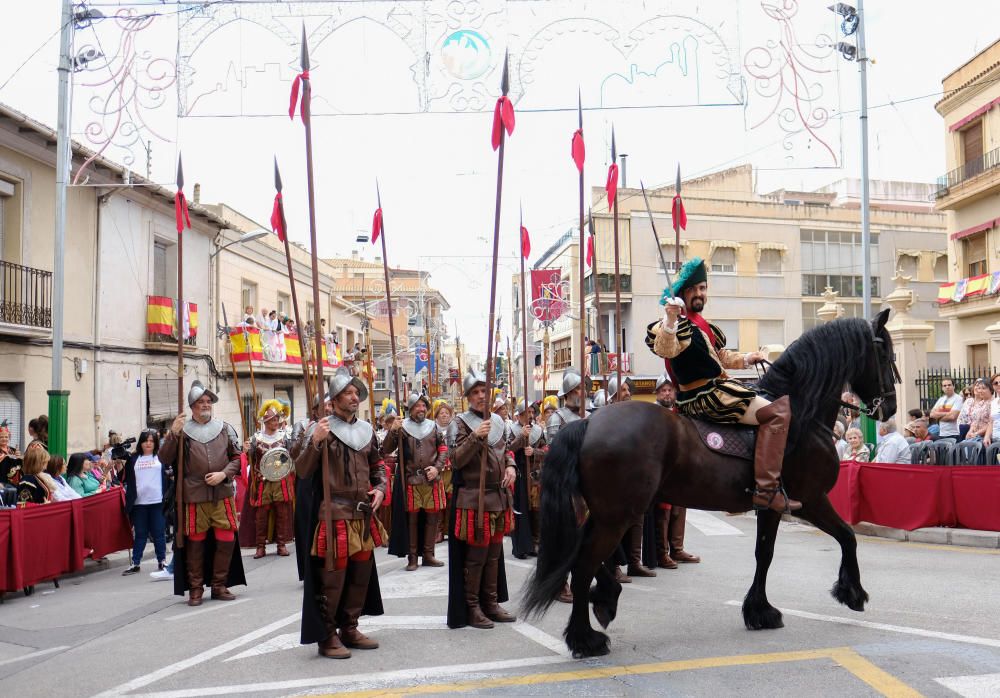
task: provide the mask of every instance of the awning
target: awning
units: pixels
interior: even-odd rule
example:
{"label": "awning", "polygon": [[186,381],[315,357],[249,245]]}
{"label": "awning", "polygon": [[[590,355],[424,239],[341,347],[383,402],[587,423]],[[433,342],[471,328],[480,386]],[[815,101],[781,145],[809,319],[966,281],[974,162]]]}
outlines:
{"label": "awning", "polygon": [[718,249],[728,249],[739,250],[741,243],[739,242],[727,240],[713,240],[710,245],[710,254],[715,252]]}
{"label": "awning", "polygon": [[1000,224],[1000,218],[996,218],[951,234],[950,238],[953,240],[957,240],[965,238],[978,233],[986,231]]}
{"label": "awning", "polygon": [[[661,247],[671,247],[675,246],[676,239],[668,239],[664,240],[661,240]],[[683,238],[680,242],[680,248],[687,248],[689,245],[689,240]]]}
{"label": "awning", "polygon": [[761,253],[766,250],[773,250],[778,251],[783,255],[787,253],[788,248],[785,243],[775,242],[757,242],[757,261],[759,262],[761,258]]}
{"label": "awning", "polygon": [[974,111],[970,114],[956,122],[949,127],[949,131],[953,132],[961,128],[985,113],[995,106],[1000,104],[1000,97],[998,97],[987,104]]}
{"label": "awning", "polygon": [[896,249],[896,255],[897,259],[904,256],[910,257],[919,258],[921,254],[921,250],[917,249],[901,249]]}

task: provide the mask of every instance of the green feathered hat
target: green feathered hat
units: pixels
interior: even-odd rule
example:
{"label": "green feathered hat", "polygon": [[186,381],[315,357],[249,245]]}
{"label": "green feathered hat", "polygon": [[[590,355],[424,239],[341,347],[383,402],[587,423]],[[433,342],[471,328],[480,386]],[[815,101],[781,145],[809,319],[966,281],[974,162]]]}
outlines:
{"label": "green feathered hat", "polygon": [[707,272],[704,261],[701,257],[694,257],[683,264],[674,282],[672,287],[665,288],[660,300],[661,305],[665,304],[668,299],[674,297],[679,297],[681,293],[684,289],[707,281]]}

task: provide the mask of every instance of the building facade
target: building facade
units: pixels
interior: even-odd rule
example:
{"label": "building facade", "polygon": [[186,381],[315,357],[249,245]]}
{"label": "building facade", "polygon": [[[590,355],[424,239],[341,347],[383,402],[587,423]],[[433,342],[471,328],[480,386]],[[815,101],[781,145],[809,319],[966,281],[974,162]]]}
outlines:
{"label": "building facade", "polygon": [[940,316],[951,323],[950,347],[954,364],[984,373],[991,372],[1000,364],[1000,308],[996,307],[1000,289],[1000,44],[998,40],[942,80],[944,97],[934,106],[945,122],[946,173],[937,180],[935,208],[947,214],[948,248],[948,280],[940,288]]}

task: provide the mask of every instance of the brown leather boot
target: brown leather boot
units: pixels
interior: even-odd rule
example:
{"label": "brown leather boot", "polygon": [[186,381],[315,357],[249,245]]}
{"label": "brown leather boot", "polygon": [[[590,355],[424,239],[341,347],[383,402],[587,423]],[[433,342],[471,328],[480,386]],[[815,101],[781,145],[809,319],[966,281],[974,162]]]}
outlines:
{"label": "brown leather boot", "polygon": [[407,559],[408,563],[405,568],[405,571],[415,571],[418,567],[417,555],[418,543],[418,512],[411,512],[407,514],[408,520],[408,554]]}
{"label": "brown leather boot", "polygon": [[505,623],[516,621],[515,616],[509,613],[498,604],[498,580],[499,560],[503,552],[502,543],[491,543],[488,549],[487,558],[482,578],[481,595],[482,610],[486,617],[495,622]]}
{"label": "brown leather boot", "polygon": [[425,529],[424,533],[423,566],[438,567],[443,567],[444,563],[434,557],[435,542],[435,535],[439,528],[439,522],[440,514],[436,512],[425,512]]}
{"label": "brown leather boot", "polygon": [[211,586],[212,586],[211,596],[212,600],[221,600],[228,601],[237,598],[225,587],[231,562],[235,541],[222,541],[216,540],[215,554],[213,559],[212,576]]}
{"label": "brown leather boot", "polygon": [[574,599],[572,592],[569,586],[568,582],[565,582],[562,590],[558,594],[556,598],[557,601],[563,603],[572,604]]}
{"label": "brown leather boot", "polygon": [[189,588],[189,598],[187,602],[189,606],[201,606],[204,590],[204,541],[197,541],[188,539],[184,541],[185,557]]}
{"label": "brown leather boot", "polygon": [[485,565],[488,553],[488,547],[466,545],[464,573],[464,589],[467,608],[467,623],[470,627],[482,629],[490,629],[494,628],[494,623],[484,615],[480,607],[480,589]]}
{"label": "brown leather boot", "polygon": [[672,510],[663,509],[659,505],[655,505],[657,563],[658,567],[666,569],[676,569],[678,566],[677,562],[671,558],[669,553],[668,532],[669,518],[671,514]]}
{"label": "brown leather boot", "polygon": [[700,557],[686,552],[683,548],[686,523],[686,507],[672,507],[669,513],[669,518],[667,531],[670,548],[670,554],[673,560],[677,563],[701,563]]}
{"label": "brown leather boot", "polygon": [[256,553],[253,555],[254,559],[260,559],[266,555],[266,548],[268,528],[270,504],[254,507]]}
{"label": "brown leather boot", "polygon": [[346,569],[347,574],[343,596],[337,615],[337,620],[340,631],[340,640],[345,646],[364,650],[375,649],[379,647],[379,643],[369,638],[358,630],[358,620],[363,610],[372,570],[374,566],[374,559],[370,558],[364,561],[350,560]]}
{"label": "brown leather boot", "polygon": [[631,526],[626,532],[627,552],[629,561],[627,569],[628,576],[637,577],[657,577],[656,572],[644,566],[642,562],[642,523]]}
{"label": "brown leather boot", "polygon": [[329,658],[340,659],[349,658],[352,654],[342,643],[337,633],[333,610],[339,605],[346,579],[347,570],[326,571],[321,562],[317,563],[321,594],[317,595],[316,600],[322,622],[329,635],[326,639],[318,643],[318,653],[322,656]]}
{"label": "brown leather boot", "polygon": [[286,545],[294,536],[292,529],[292,506],[290,502],[278,502],[273,505],[275,511],[276,523],[277,556],[289,556],[289,552]]}
{"label": "brown leather boot", "polygon": [[632,583],[632,578],[628,576],[624,573],[619,565],[615,564],[613,567],[613,574],[614,580],[620,584]]}
{"label": "brown leather boot", "polygon": [[751,500],[755,509],[770,508],[782,514],[802,508],[802,503],[787,497],[780,479],[790,419],[790,401],[786,395],[757,411],[756,415],[759,425],[754,462],[755,480],[756,486]]}

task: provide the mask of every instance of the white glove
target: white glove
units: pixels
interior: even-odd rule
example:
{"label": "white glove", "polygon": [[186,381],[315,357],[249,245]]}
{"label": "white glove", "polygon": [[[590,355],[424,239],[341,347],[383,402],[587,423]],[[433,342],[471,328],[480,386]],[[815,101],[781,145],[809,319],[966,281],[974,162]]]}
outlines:
{"label": "white glove", "polygon": [[[684,302],[680,299],[675,297],[667,300],[664,305],[664,315],[660,322],[660,326],[663,331],[673,334],[677,332],[677,317],[684,308]],[[678,308],[671,318],[670,308]]]}

